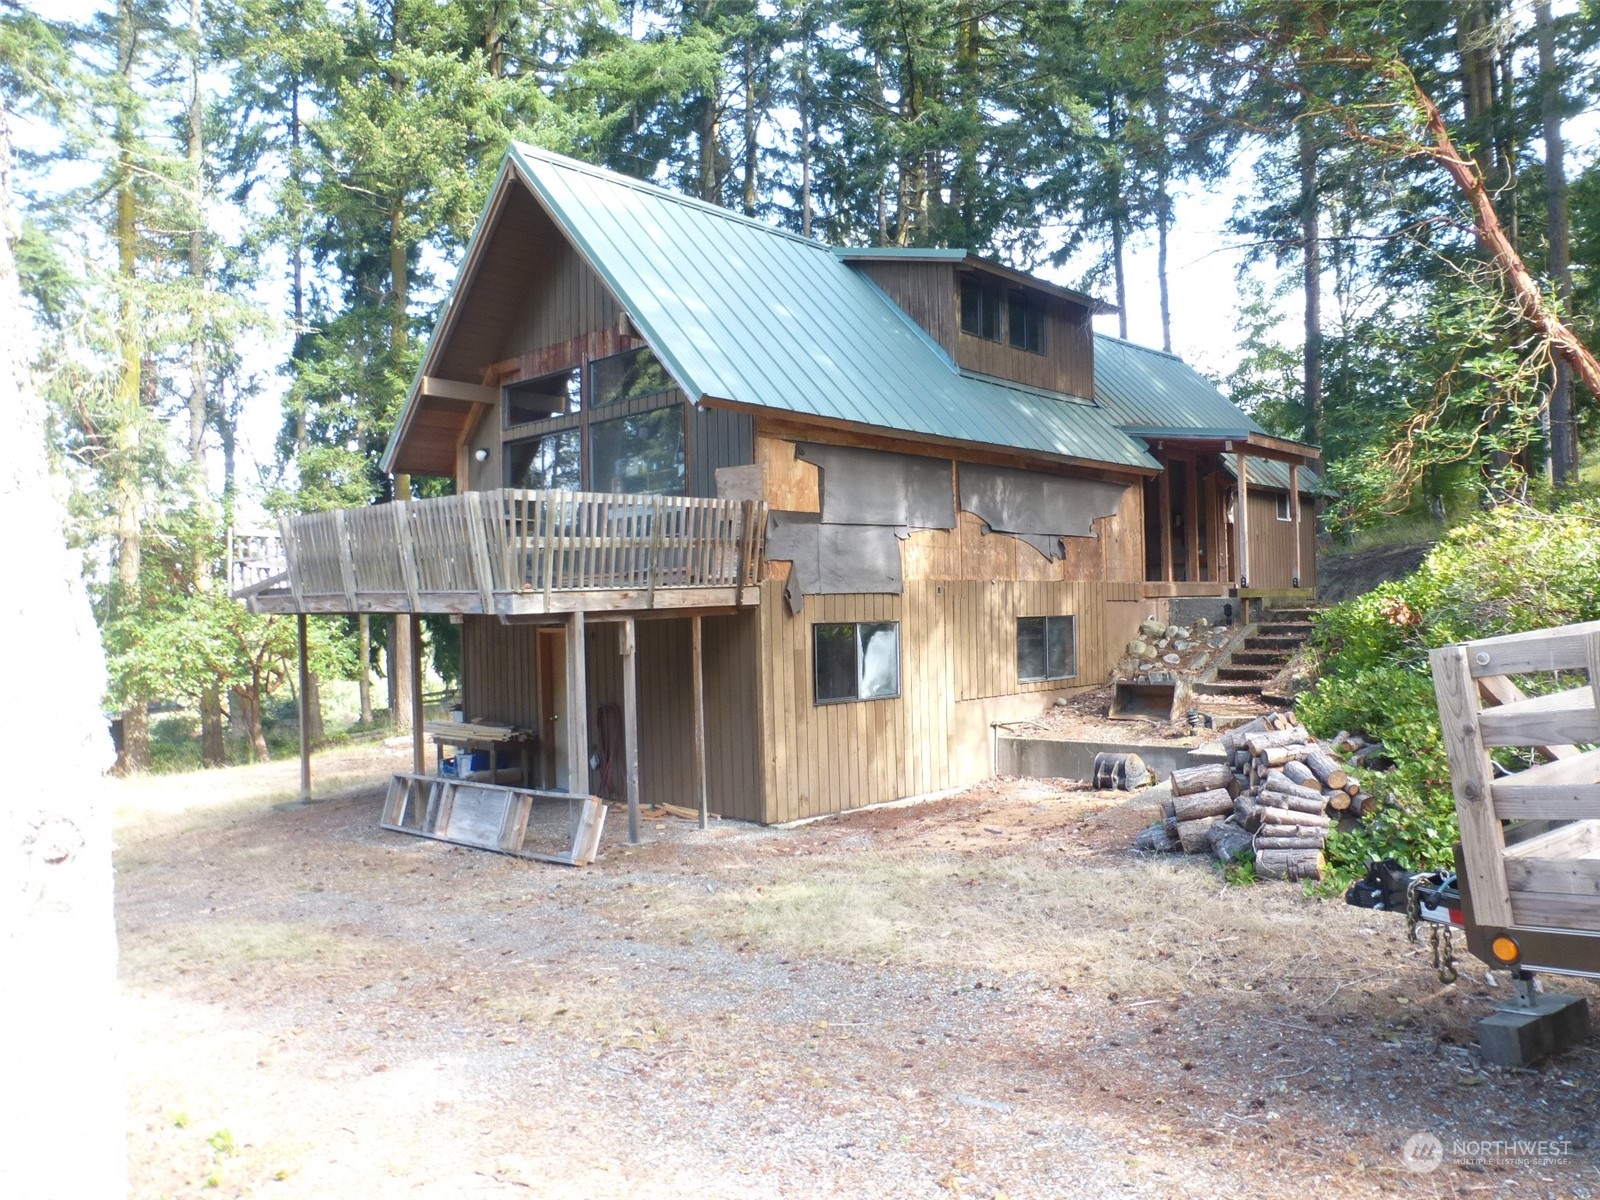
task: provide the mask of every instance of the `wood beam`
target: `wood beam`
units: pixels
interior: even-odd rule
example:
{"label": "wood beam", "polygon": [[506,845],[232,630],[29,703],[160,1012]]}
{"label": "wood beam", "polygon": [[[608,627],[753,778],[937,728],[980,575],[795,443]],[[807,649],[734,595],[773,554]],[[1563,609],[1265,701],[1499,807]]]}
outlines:
{"label": "wood beam", "polygon": [[[420,617],[413,617],[408,623],[409,629],[411,656],[411,692],[410,701],[412,725],[413,757],[413,772],[420,775],[426,773],[426,736],[424,728],[422,645],[422,622]],[[495,765],[491,758],[491,771]]]}
{"label": "wood beam", "polygon": [[699,827],[703,830],[707,828],[709,811],[707,783],[705,714],[703,665],[703,622],[700,614],[691,617],[691,673],[693,716],[693,757],[694,791],[699,813]]}
{"label": "wood beam", "polygon": [[620,641],[623,670],[623,705],[628,827],[628,840],[631,845],[639,844],[640,795],[638,733],[638,702],[636,634],[635,622],[630,618],[622,623]]}
{"label": "wood beam", "polygon": [[421,379],[419,390],[420,396],[485,405],[494,405],[500,403],[501,395],[500,388],[424,375]]}
{"label": "wood beam", "polygon": [[308,658],[308,617],[302,613],[297,615],[298,683],[299,762],[300,768],[300,802],[305,803],[311,799],[311,750],[308,734],[309,673]]}
{"label": "wood beam", "polygon": [[577,796],[590,793],[589,772],[589,741],[587,699],[586,626],[585,615],[581,610],[572,613],[567,623],[566,665],[567,677],[567,727],[568,791]]}

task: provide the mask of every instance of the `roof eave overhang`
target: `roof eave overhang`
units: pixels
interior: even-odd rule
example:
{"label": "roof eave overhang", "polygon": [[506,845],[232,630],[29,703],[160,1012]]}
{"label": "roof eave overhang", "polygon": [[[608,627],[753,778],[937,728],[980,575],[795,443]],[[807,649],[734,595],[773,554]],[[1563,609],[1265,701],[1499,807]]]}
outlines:
{"label": "roof eave overhang", "polygon": [[1251,456],[1307,465],[1321,460],[1321,450],[1316,447],[1244,429],[1207,429],[1180,427],[1160,427],[1121,425],[1118,429],[1129,435],[1150,441],[1203,444],[1220,452],[1245,452]]}
{"label": "roof eave overhang", "polygon": [[695,402],[698,406],[761,415],[788,422],[814,425],[819,428],[896,439],[917,444],[954,450],[976,451],[992,455],[1025,458],[1053,464],[1111,473],[1153,477],[1160,475],[1160,465],[1150,458],[1146,464],[1115,463],[990,442],[969,441],[895,428],[740,402],[726,398],[704,395]]}
{"label": "roof eave overhang", "polygon": [[424,377],[435,374],[435,365],[454,328],[460,308],[458,301],[481,264],[487,239],[484,235],[503,201],[513,173],[512,159],[508,154],[491,188],[468,243],[462,264],[455,275],[416,372],[408,388],[406,400],[379,461],[381,470],[386,474],[394,472],[400,451],[415,415],[422,402],[421,383]]}

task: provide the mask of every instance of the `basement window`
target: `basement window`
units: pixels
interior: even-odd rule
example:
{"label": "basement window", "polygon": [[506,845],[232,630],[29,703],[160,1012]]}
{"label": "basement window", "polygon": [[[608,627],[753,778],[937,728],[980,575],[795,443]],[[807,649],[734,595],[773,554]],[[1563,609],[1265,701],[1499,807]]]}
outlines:
{"label": "basement window", "polygon": [[1276,520],[1288,522],[1292,520],[1291,498],[1287,492],[1276,495]]}
{"label": "basement window", "polygon": [[996,342],[1001,341],[1001,295],[998,286],[975,276],[967,276],[962,279],[960,287],[960,321],[962,331],[969,335]]}
{"label": "basement window", "polygon": [[1041,355],[1045,353],[1045,307],[1039,299],[1021,291],[1012,291],[1008,300],[1008,331],[1010,347]]}
{"label": "basement window", "polygon": [[1019,682],[1038,682],[1067,679],[1075,677],[1075,618],[1071,616],[1020,617],[1017,622],[1017,661]]}
{"label": "basement window", "polygon": [[814,628],[814,703],[822,704],[896,697],[900,694],[899,628],[898,622],[818,623]]}
{"label": "basement window", "polygon": [[503,418],[506,428],[577,413],[581,405],[581,370],[573,369],[508,385],[503,390],[504,399]]}

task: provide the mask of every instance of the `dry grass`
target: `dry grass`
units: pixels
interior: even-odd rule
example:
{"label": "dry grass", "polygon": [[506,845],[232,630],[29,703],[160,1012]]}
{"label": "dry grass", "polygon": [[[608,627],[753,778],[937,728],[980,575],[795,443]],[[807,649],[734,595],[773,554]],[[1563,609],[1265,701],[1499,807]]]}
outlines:
{"label": "dry grass", "polygon": [[1214,873],[1190,863],[1134,862],[1090,866],[1076,859],[1016,855],[998,858],[911,855],[895,850],[858,850],[835,858],[729,868],[722,873],[728,885],[709,896],[694,885],[661,886],[651,897],[657,921],[795,957],[815,955],[985,976],[1025,976],[1057,986],[1101,986],[1126,996],[1162,996],[1201,988],[1254,987],[1312,954],[1326,931],[1326,906],[1281,888],[1238,889],[1224,885]]}
{"label": "dry grass", "polygon": [[299,964],[340,961],[354,949],[354,944],[313,922],[279,920],[268,924],[227,918],[154,930],[123,944],[120,967],[125,977],[147,984],[166,982],[183,975],[234,975],[253,968],[281,969]]}

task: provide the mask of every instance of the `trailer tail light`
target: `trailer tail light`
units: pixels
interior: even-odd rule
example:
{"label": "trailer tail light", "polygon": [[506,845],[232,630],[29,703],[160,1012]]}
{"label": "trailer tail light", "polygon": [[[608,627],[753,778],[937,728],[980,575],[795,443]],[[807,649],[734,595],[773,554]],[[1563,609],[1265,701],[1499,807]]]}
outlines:
{"label": "trailer tail light", "polygon": [[1507,965],[1514,965],[1520,960],[1520,948],[1515,940],[1508,935],[1502,934],[1494,937],[1490,944],[1491,951],[1498,960]]}

